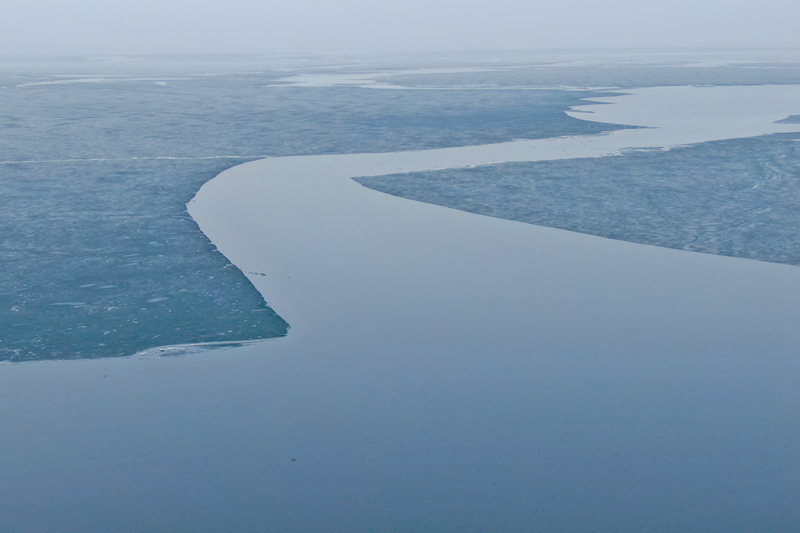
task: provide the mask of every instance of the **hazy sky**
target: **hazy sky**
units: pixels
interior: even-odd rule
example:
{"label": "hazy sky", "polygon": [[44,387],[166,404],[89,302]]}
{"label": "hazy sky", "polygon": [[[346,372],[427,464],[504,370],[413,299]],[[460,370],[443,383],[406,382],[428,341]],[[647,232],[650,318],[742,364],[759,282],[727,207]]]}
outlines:
{"label": "hazy sky", "polygon": [[130,3],[107,0],[3,0],[0,23],[0,52],[53,51],[117,52],[200,51],[234,52],[239,51],[268,52],[325,50],[344,51],[546,48],[693,46],[729,47],[800,46],[800,1],[794,0],[334,0],[139,0]]}

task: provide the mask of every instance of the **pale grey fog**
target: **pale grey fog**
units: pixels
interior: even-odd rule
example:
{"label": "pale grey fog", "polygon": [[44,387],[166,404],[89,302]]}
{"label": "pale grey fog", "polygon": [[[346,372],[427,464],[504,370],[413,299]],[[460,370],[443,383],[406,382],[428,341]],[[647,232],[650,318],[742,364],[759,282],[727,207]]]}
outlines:
{"label": "pale grey fog", "polygon": [[800,18],[800,3],[793,0],[676,0],[665,2],[570,0],[469,0],[457,2],[446,0],[298,0],[294,2],[246,0],[188,0],[127,2],[34,0],[15,2],[4,0],[0,22],[0,52],[51,52],[58,51],[107,53],[198,52],[251,52],[425,50],[616,47],[766,47],[800,45],[800,33],[795,25]]}

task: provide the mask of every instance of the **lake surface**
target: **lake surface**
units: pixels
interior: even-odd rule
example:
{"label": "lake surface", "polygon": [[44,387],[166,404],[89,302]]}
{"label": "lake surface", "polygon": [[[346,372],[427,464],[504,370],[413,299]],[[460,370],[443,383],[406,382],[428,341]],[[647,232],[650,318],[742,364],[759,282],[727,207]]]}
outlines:
{"label": "lake surface", "polygon": [[[206,180],[238,162],[269,155],[376,152],[602,131],[608,127],[568,118],[562,110],[595,92],[561,86],[660,83],[796,81],[797,66],[754,60],[739,66],[712,58],[638,57],[638,67],[612,57],[602,67],[579,65],[593,54],[576,58],[478,54],[465,58],[146,58],[11,59],[2,82],[0,194],[3,246],[0,344],[16,342],[0,364],[0,527],[9,531],[794,531],[800,523],[797,321],[800,311],[800,270],[793,266],[672,250],[479,216],[377,193],[345,179],[335,183],[306,174],[298,199],[312,196],[343,224],[321,223],[303,236],[304,225],[242,228],[256,251],[273,241],[293,253],[283,295],[316,304],[293,306],[288,325],[273,314],[243,274],[218,253],[187,216],[185,204]],[[575,230],[684,247],[690,229],[708,249],[792,258],[791,226],[797,135],[777,135],[587,160],[506,164],[375,178],[397,193],[552,225],[576,221]],[[173,342],[233,342],[270,335],[278,338],[200,353],[148,351],[136,357],[114,357]],[[272,206],[292,212],[279,198],[251,195],[233,204],[230,214]],[[376,89],[375,70],[390,71],[418,89]],[[250,168],[312,163],[324,177],[326,159],[256,161]],[[256,192],[265,180],[241,167],[230,171]],[[317,86],[294,86],[295,74],[314,75]],[[327,189],[365,201],[332,203]],[[405,154],[419,168],[431,168],[424,154]],[[741,233],[735,226],[743,214],[749,226]]]}

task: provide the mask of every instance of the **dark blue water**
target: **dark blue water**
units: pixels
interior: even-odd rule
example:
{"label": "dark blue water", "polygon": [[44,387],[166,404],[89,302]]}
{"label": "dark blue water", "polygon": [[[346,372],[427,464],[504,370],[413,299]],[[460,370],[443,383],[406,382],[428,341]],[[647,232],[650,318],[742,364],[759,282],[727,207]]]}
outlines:
{"label": "dark blue water", "polygon": [[629,151],[622,156],[527,163],[511,163],[467,169],[459,169],[358,179],[362,184],[390,194],[487,215],[633,242],[694,251],[800,265],[800,134],[777,134],[763,137],[712,142],[671,150]]}
{"label": "dark blue water", "polygon": [[39,359],[123,356],[154,347],[183,344],[240,341],[285,335],[289,326],[269,308],[244,276],[215,250],[188,215],[185,206],[202,184],[228,167],[260,156],[391,151],[489,143],[514,139],[593,133],[615,128],[569,118],[562,111],[592,93],[558,91],[457,91],[375,90],[352,87],[305,88],[273,86],[281,73],[252,59],[242,65],[217,58],[208,65],[197,59],[102,63],[73,58],[41,60],[7,59],[0,72],[0,360],[22,361]]}

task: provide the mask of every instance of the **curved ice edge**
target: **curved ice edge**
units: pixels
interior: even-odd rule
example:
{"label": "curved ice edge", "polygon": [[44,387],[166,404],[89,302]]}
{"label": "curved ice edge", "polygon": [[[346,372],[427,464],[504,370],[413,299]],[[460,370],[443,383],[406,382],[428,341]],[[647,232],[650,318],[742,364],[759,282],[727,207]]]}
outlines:
{"label": "curved ice edge", "polygon": [[[796,86],[654,87],[628,90],[605,97],[597,97],[566,112],[577,119],[639,127],[595,135],[559,137],[473,146],[403,152],[278,157],[246,163],[230,168],[205,184],[186,207],[203,232],[233,264],[243,272],[260,272],[268,275],[248,278],[281,318],[306,332],[307,318],[320,312],[308,309],[322,302],[356,307],[368,301],[347,295],[343,305],[337,284],[353,282],[354,268],[339,272],[340,279],[332,279],[324,264],[354,264],[371,255],[352,244],[364,222],[345,211],[353,209],[369,212],[390,207],[402,224],[414,223],[419,210],[408,200],[394,197],[391,204],[379,197],[390,197],[355,183],[352,178],[505,163],[613,156],[631,149],[669,149],[711,141],[800,131],[800,125],[774,123],[800,110],[800,88]],[[395,219],[372,226],[370,246],[383,246],[380,237],[387,230],[400,231]],[[426,211],[424,219],[438,224],[442,216]],[[259,228],[282,228],[280,236],[269,235]],[[414,240],[410,228],[403,234],[403,247]],[[428,209],[448,210],[436,205]]]}
{"label": "curved ice edge", "polygon": [[191,355],[211,350],[223,350],[255,345],[286,337],[287,333],[279,336],[241,341],[223,341],[199,343],[192,343],[161,346],[150,348],[136,352],[128,357],[144,359],[153,359],[165,357],[175,357]]}
{"label": "curved ice edge", "polygon": [[182,357],[214,350],[225,350],[256,345],[284,338],[288,335],[289,325],[285,334],[269,337],[239,341],[222,341],[168,345],[151,347],[132,353],[121,355],[108,355],[97,357],[87,357],[55,359],[4,360],[0,360],[0,366],[10,366],[34,364],[57,361],[63,363],[75,362],[91,360],[130,358],[147,359],[157,359],[167,357]]}

